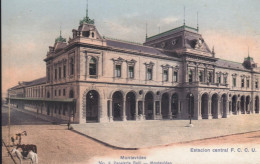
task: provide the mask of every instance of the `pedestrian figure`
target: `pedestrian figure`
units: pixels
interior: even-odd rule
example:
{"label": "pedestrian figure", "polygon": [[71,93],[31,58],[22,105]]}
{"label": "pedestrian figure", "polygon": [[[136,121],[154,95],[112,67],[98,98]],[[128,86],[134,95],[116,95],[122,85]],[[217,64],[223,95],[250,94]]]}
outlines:
{"label": "pedestrian figure", "polygon": [[67,126],[68,126],[68,130],[70,130],[70,121],[68,121]]}
{"label": "pedestrian figure", "polygon": [[23,158],[22,151],[23,151],[21,147],[17,146],[17,148],[13,148],[11,152],[11,154],[17,157],[19,161],[20,164],[22,164],[23,160]]}
{"label": "pedestrian figure", "polygon": [[14,144],[15,140],[14,137],[11,137],[11,141],[13,144],[13,146],[15,146],[15,142]]}

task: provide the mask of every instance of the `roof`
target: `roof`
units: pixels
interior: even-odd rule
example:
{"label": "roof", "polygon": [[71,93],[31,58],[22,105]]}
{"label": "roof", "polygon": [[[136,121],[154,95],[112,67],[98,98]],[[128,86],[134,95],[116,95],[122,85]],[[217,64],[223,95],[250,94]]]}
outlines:
{"label": "roof", "polygon": [[185,30],[183,29],[188,30],[186,29],[191,30],[197,32],[198,32],[198,29],[184,25],[164,32],[158,34],[147,38],[146,40],[147,41],[145,42],[150,41],[154,39],[169,35],[170,34],[178,32],[181,30]]}
{"label": "roof", "polygon": [[32,85],[37,85],[41,84],[46,83],[46,77],[44,77],[31,81],[27,82],[23,82],[23,83],[25,86]]}
{"label": "roof", "polygon": [[129,50],[141,52],[146,53],[162,55],[166,55],[163,52],[158,49],[154,48],[155,47],[151,47],[140,45],[139,45],[132,43],[128,43],[123,41],[107,39],[106,42],[107,42],[107,46],[109,46],[117,48]]}
{"label": "roof", "polygon": [[235,62],[222,59],[220,59],[216,61],[216,65],[222,67],[230,68],[243,70],[247,70],[242,64],[242,63]]}
{"label": "roof", "polygon": [[38,101],[53,102],[66,102],[70,103],[71,102],[75,102],[75,99],[71,98],[63,98],[65,99],[58,98],[60,99],[56,98],[29,98],[15,97],[10,97],[10,99],[15,100],[21,100],[34,101]]}

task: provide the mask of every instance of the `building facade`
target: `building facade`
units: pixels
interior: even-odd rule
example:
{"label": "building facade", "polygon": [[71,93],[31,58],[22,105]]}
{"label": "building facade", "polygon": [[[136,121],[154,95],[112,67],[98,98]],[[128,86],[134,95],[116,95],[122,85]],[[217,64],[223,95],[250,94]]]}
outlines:
{"label": "building facade", "polygon": [[78,29],[72,29],[73,37],[67,41],[60,35],[55,41],[54,46],[50,46],[45,59],[46,65],[46,77],[29,82],[22,82],[18,85],[8,90],[11,96],[11,103],[17,104],[18,108],[35,110],[37,113],[64,120],[70,119],[76,123],[126,121],[137,120],[186,119],[190,117],[194,119],[210,119],[227,118],[234,115],[247,114],[259,114],[259,84],[260,72],[253,60],[248,54],[243,63],[239,63],[216,58],[214,50],[210,50],[198,29],[184,25],[151,37],[147,37],[145,43],[141,44],[134,43],[102,37],[91,19],[87,15],[80,23]]}

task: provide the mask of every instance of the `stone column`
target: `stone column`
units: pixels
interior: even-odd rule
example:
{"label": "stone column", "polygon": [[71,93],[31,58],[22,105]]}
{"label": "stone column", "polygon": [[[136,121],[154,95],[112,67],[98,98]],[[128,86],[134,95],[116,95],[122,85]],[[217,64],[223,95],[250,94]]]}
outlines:
{"label": "stone column", "polygon": [[168,115],[168,119],[172,119],[172,113],[171,109],[172,101],[172,96],[169,96],[169,102]]}
{"label": "stone column", "polygon": [[198,119],[202,119],[201,110],[201,104],[202,106],[201,101],[201,99],[199,99],[198,102]]}
{"label": "stone column", "polygon": [[[222,108],[221,104],[221,100],[217,100],[217,109],[216,118],[219,119],[217,118],[222,118],[221,108]],[[222,109],[222,111],[223,111],[223,110]]]}
{"label": "stone column", "polygon": [[211,106],[211,102],[212,104],[211,100],[208,100],[208,114],[207,119],[212,119]]}
{"label": "stone column", "polygon": [[138,120],[138,100],[136,100],[135,107],[135,114],[134,119],[137,120]]}
{"label": "stone column", "polygon": [[236,107],[236,111],[237,115],[241,114],[241,109],[240,108],[241,104],[240,106],[241,102],[239,101],[237,101]]}
{"label": "stone column", "polygon": [[145,112],[145,101],[142,101],[142,118],[141,119],[145,120],[146,119]]}
{"label": "stone column", "polygon": [[110,102],[109,105],[109,121],[112,122],[113,122],[113,102],[111,98],[109,101]]}
{"label": "stone column", "polygon": [[251,103],[251,107],[250,107],[252,115],[253,114],[255,114],[255,101],[253,97],[252,98]]}
{"label": "stone column", "polygon": [[177,119],[180,119],[181,117],[181,107],[182,103],[179,99],[178,102],[178,107],[177,111],[178,109],[177,115]]}
{"label": "stone column", "polygon": [[126,102],[125,99],[122,103],[122,121],[126,121],[127,120],[126,117]]}
{"label": "stone column", "polygon": [[247,114],[247,110],[245,109],[247,109],[247,105],[245,99],[244,100],[243,106],[244,110],[244,114]]}

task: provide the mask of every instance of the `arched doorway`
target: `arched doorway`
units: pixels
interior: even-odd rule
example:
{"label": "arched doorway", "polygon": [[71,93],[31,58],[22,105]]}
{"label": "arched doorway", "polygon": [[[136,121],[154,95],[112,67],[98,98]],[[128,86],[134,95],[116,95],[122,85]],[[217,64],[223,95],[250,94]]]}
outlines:
{"label": "arched doorway", "polygon": [[212,117],[214,118],[218,118],[218,96],[219,95],[215,94],[212,96],[211,103],[211,109]]}
{"label": "arched doorway", "polygon": [[255,113],[259,113],[259,97],[257,95],[255,98]]}
{"label": "arched doorway", "polygon": [[123,111],[122,112],[123,108],[123,95],[120,91],[116,91],[113,95],[112,97],[113,105],[113,111],[112,109],[113,116],[113,120],[116,121],[122,120],[122,116],[121,118]]}
{"label": "arched doorway", "polygon": [[246,106],[245,113],[250,113],[250,96],[247,96],[246,99]]}
{"label": "arched doorway", "polygon": [[92,90],[88,92],[86,96],[86,122],[98,122],[99,105],[99,95],[97,91],[93,90]]}
{"label": "arched doorway", "polygon": [[188,93],[186,97],[188,102],[187,103],[188,105],[187,108],[188,106],[187,110],[190,117],[191,115],[191,119],[194,115],[194,95],[191,93],[189,93],[189,95]]}
{"label": "arched doorway", "polygon": [[152,92],[148,92],[145,96],[145,112],[146,120],[153,119],[153,112],[154,104],[154,100]]}
{"label": "arched doorway", "polygon": [[163,119],[167,119],[168,118],[169,110],[169,98],[168,93],[164,93],[162,96],[161,101],[161,105],[162,117]]}
{"label": "arched doorway", "polygon": [[176,93],[172,95],[171,109],[172,113],[174,116],[175,118],[178,114],[178,104],[179,106],[178,101],[178,94]]}
{"label": "arched doorway", "polygon": [[136,110],[136,102],[135,93],[133,92],[128,92],[126,96],[126,112],[127,120],[134,120],[135,118],[136,112],[135,108]]}
{"label": "arched doorway", "polygon": [[207,119],[208,117],[208,112],[209,114],[208,107],[208,101],[209,97],[207,93],[205,93],[202,95],[201,102],[201,113],[202,119]]}
{"label": "arched doorway", "polygon": [[245,114],[245,96],[241,96],[240,104],[241,114]]}
{"label": "arched doorway", "polygon": [[236,109],[237,111],[236,107],[237,109],[237,97],[235,94],[232,98],[232,113],[235,114],[236,114]]}

